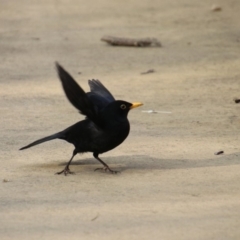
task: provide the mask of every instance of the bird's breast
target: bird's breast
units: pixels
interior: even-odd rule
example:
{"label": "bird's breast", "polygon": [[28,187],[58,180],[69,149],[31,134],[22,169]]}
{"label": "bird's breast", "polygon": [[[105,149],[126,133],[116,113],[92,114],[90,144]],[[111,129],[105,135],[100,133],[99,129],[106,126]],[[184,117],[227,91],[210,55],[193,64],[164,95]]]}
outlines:
{"label": "bird's breast", "polygon": [[128,121],[126,122],[120,123],[110,126],[109,126],[101,131],[101,132],[93,141],[94,148],[100,153],[106,152],[116,147],[122,143],[127,137],[129,133],[130,129],[130,126]]}

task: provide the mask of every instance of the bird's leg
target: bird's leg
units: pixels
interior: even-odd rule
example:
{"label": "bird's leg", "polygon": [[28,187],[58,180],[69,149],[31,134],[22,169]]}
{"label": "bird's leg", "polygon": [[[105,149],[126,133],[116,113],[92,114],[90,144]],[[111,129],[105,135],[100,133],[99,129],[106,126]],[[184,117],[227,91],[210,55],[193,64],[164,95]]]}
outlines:
{"label": "bird's leg", "polygon": [[74,157],[77,153],[76,148],[73,152],[71,159],[69,161],[65,167],[62,171],[56,173],[56,174],[60,174],[64,173],[65,177],[67,174],[74,174],[74,172],[71,172],[69,168],[70,165],[72,160],[73,160]]}
{"label": "bird's leg", "polygon": [[101,170],[108,171],[112,173],[113,174],[119,173],[117,172],[119,171],[115,171],[111,169],[108,165],[99,158],[97,153],[93,153],[94,158],[96,158],[99,162],[103,164],[104,168],[97,168],[93,171]]}

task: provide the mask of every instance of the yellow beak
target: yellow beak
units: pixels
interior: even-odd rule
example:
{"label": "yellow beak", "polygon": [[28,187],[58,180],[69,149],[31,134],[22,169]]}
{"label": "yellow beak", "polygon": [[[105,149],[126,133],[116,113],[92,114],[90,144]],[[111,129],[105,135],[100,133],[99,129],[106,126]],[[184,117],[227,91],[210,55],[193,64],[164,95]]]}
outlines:
{"label": "yellow beak", "polygon": [[131,109],[136,108],[143,105],[144,104],[140,102],[136,102],[131,104],[133,105],[129,108]]}

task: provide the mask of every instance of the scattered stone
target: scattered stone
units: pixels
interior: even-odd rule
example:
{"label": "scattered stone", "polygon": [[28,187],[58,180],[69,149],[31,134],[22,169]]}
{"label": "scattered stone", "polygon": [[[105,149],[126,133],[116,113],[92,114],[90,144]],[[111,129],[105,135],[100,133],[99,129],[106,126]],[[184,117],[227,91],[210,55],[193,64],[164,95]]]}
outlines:
{"label": "scattered stone", "polygon": [[221,7],[217,5],[213,5],[211,8],[211,11],[217,12],[222,11],[222,8]]}
{"label": "scattered stone", "polygon": [[123,38],[111,36],[103,36],[101,39],[101,41],[104,41],[111,45],[116,46],[124,46],[141,47],[154,46],[161,47],[161,43],[155,38],[141,38],[137,39],[131,38]]}
{"label": "scattered stone", "polygon": [[149,69],[148,71],[140,73],[143,74],[141,75],[152,73],[156,72],[155,71],[154,69]]}
{"label": "scattered stone", "polygon": [[216,155],[224,154],[224,151],[220,150],[220,151],[213,153]]}
{"label": "scattered stone", "polygon": [[235,103],[240,103],[240,99],[238,98],[234,98]]}

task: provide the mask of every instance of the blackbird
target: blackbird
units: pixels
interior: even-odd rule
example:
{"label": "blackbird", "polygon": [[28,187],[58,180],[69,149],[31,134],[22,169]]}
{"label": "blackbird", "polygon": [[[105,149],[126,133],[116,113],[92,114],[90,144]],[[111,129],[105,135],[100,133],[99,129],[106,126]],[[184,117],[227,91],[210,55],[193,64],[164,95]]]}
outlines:
{"label": "blackbird", "polygon": [[130,125],[127,117],[129,110],[143,105],[141,102],[131,103],[121,100],[115,100],[114,98],[107,88],[98,80],[89,80],[88,83],[90,87],[90,92],[85,92],[62,66],[56,63],[56,68],[65,93],[68,99],[74,107],[78,109],[81,114],[86,116],[84,120],[78,122],[62,131],[35,141],[26,146],[21,148],[20,150],[26,149],[41,143],[55,139],[61,139],[73,144],[75,148],[69,161],[63,170],[56,174],[72,174],[69,168],[71,162],[76,154],[79,153],[92,152],[95,159],[96,159],[105,167],[94,169],[96,170],[101,169],[114,173],[118,172],[113,170],[97,156],[103,153],[109,151],[121,144],[128,136],[130,129]]}

